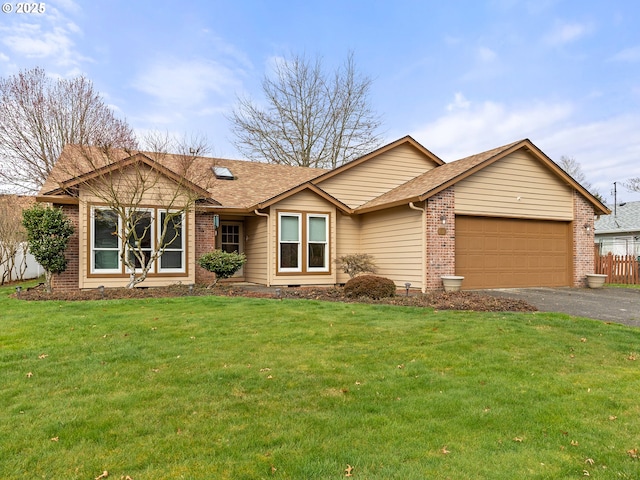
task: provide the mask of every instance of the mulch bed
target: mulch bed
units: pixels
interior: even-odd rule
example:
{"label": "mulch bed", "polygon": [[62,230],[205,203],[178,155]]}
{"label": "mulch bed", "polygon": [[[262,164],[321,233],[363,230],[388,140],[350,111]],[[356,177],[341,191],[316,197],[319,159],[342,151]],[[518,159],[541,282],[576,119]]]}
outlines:
{"label": "mulch bed", "polygon": [[[448,310],[533,312],[538,310],[535,306],[521,300],[494,297],[490,295],[472,292],[433,292],[425,294],[411,294],[408,298],[403,290],[399,290],[397,296],[376,300],[365,298],[354,299],[345,297],[342,288],[336,287],[322,288],[311,287],[307,288],[280,288],[280,298],[303,299],[356,303],[381,304],[427,307],[439,310]],[[176,285],[167,287],[139,288],[130,289],[122,288],[106,288],[102,294],[98,289],[86,290],[66,291],[47,293],[41,285],[20,292],[20,299],[33,301],[42,300],[74,301],[85,300],[182,297],[189,296],[219,296],[265,298],[277,298],[275,293],[266,289],[255,289],[222,284],[211,289],[201,286]]]}

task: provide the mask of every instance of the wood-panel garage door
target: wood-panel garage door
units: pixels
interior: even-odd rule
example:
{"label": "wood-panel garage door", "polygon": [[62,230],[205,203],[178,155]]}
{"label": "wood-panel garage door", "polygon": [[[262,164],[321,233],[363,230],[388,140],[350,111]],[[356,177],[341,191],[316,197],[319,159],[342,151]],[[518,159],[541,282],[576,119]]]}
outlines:
{"label": "wood-panel garage door", "polygon": [[456,257],[456,274],[464,276],[463,288],[467,289],[552,286],[569,286],[572,268],[572,255],[570,222],[463,216],[456,216],[456,233],[455,237]]}

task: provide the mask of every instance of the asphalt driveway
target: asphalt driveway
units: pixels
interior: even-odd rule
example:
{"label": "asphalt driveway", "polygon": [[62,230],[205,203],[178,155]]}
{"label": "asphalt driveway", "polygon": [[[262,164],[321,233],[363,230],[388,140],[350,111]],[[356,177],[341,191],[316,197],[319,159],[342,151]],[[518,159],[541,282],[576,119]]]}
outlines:
{"label": "asphalt driveway", "polygon": [[524,300],[535,306],[541,311],[566,313],[571,315],[584,317],[633,326],[640,327],[640,289],[612,288],[606,288],[599,289],[577,288],[534,288],[490,290],[483,292],[491,295]]}

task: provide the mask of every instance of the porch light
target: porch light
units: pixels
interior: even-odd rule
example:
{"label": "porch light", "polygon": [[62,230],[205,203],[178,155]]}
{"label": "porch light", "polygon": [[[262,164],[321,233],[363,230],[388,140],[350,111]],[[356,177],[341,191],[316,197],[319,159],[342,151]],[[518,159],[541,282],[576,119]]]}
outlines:
{"label": "porch light", "polygon": [[587,232],[589,232],[591,228],[589,224],[587,222],[586,224],[585,222],[584,227]]}
{"label": "porch light", "polygon": [[411,283],[409,282],[407,282],[403,285],[405,285],[406,293],[407,298],[409,295],[409,289],[411,285]]}
{"label": "porch light", "polygon": [[218,214],[215,214],[213,217],[213,221],[214,229],[218,229],[220,225],[220,218]]}
{"label": "porch light", "polygon": [[441,222],[444,226],[446,223],[446,215],[442,214],[440,217]]}

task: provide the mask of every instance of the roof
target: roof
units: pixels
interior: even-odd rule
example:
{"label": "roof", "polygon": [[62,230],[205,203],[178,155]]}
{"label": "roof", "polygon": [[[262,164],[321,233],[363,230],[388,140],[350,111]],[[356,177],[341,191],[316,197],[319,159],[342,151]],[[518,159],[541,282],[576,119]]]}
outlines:
{"label": "roof", "polygon": [[[418,201],[423,201],[454,184],[514,152],[521,149],[527,150],[554,174],[580,193],[593,205],[595,214],[607,215],[610,210],[527,139],[521,140],[446,164],[408,135],[357,159],[331,170],[197,156],[186,170],[185,161],[191,162],[191,158],[175,154],[163,154],[118,149],[110,150],[108,156],[99,148],[70,145],[65,147],[60,157],[39,193],[39,200],[50,201],[55,197],[57,202],[62,203],[74,199],[67,193],[69,189],[110,168],[120,168],[134,162],[142,162],[194,190],[214,208],[248,212],[267,207],[275,202],[304,190],[309,190],[322,197],[346,213],[364,213]],[[390,150],[400,145],[411,145],[435,163],[436,167],[377,197],[355,209],[349,207],[322,189],[321,181],[343,172]],[[233,179],[217,179],[211,167],[225,167],[232,173]],[[93,159],[87,162],[88,155]]]}
{"label": "roof", "polygon": [[475,167],[509,149],[520,142],[510,144],[446,164],[442,165],[423,174],[368,202],[357,209],[362,212],[371,211],[383,206],[387,208],[411,201],[422,201],[444,189],[471,173]]}
{"label": "roof", "polygon": [[532,153],[535,157],[555,174],[590,201],[594,207],[596,214],[605,214],[609,211],[603,204],[548,157],[528,139],[524,139],[443,165],[423,174],[370,201],[356,209],[359,214],[384,208],[388,208],[410,202],[423,201],[482,169],[520,149],[524,149]]}
{"label": "roof", "polygon": [[[247,209],[253,207],[316,177],[327,170],[320,169],[205,157],[197,157],[187,171],[187,180],[193,184],[193,188],[203,188],[220,207]],[[64,149],[60,157],[39,193],[40,197],[63,194],[62,187],[68,188],[84,181],[92,175],[95,167],[108,168],[118,165],[119,169],[123,162],[131,162],[133,158],[161,170],[169,177],[185,170],[184,166],[185,156],[173,154],[159,154],[151,152],[126,151],[121,149],[113,149],[107,156],[99,149],[68,145]],[[228,168],[234,176],[234,180],[217,179],[211,167],[215,166]],[[88,161],[86,156],[91,156],[92,160]]]}
{"label": "roof", "polygon": [[626,233],[640,233],[640,201],[622,203],[615,206],[608,206],[614,213],[607,215],[600,216],[596,221],[594,227],[595,234]]}

